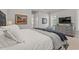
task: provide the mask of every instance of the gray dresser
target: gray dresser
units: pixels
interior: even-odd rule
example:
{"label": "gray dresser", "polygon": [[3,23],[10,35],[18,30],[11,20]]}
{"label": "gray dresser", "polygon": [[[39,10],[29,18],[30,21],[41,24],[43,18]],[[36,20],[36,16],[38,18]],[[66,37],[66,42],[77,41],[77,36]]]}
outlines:
{"label": "gray dresser", "polygon": [[55,29],[57,32],[61,32],[62,33],[70,36],[74,36],[74,33],[72,24],[58,24],[55,28]]}

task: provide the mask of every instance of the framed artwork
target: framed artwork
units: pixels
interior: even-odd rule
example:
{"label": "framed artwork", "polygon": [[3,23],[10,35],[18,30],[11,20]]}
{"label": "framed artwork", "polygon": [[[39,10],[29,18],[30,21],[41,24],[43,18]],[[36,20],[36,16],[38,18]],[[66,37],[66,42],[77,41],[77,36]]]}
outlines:
{"label": "framed artwork", "polygon": [[15,16],[15,24],[27,24],[27,15],[23,15],[17,14]]}
{"label": "framed artwork", "polygon": [[47,18],[42,18],[42,24],[47,24]]}

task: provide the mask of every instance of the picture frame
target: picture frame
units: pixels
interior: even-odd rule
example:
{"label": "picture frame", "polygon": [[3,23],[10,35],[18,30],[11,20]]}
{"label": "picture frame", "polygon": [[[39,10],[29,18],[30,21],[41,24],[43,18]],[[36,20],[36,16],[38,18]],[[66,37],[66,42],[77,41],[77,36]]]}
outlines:
{"label": "picture frame", "polygon": [[47,24],[47,18],[42,18],[42,24]]}
{"label": "picture frame", "polygon": [[15,17],[15,24],[27,24],[27,15],[16,14]]}

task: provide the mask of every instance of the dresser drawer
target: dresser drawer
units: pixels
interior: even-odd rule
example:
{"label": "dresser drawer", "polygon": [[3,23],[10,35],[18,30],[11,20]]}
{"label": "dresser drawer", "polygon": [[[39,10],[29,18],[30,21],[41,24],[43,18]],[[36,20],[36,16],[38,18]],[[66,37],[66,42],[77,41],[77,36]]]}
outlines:
{"label": "dresser drawer", "polygon": [[63,33],[67,35],[71,35],[72,37],[73,33],[73,26],[69,25],[59,25],[58,27],[57,25],[56,31]]}

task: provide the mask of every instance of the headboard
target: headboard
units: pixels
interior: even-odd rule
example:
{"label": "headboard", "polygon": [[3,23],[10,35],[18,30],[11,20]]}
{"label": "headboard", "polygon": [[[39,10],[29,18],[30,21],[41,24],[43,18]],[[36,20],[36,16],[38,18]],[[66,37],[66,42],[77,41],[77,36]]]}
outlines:
{"label": "headboard", "polygon": [[0,9],[0,26],[6,26],[6,14],[4,14]]}

